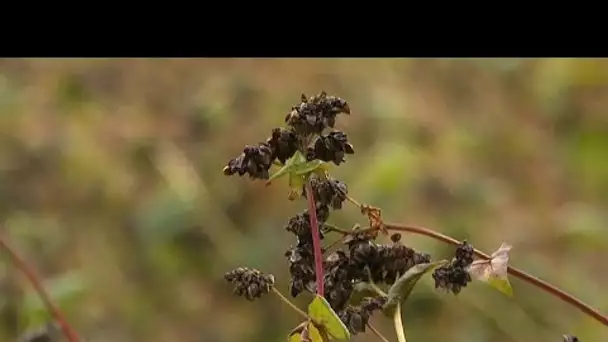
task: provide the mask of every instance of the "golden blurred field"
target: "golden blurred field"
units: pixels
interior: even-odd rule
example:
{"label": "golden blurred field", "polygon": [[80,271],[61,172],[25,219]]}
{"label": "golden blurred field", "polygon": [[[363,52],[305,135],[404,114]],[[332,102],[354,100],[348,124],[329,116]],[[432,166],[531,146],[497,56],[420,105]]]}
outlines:
{"label": "golden blurred field", "polygon": [[[222,274],[235,266],[246,265],[276,274],[279,289],[287,291],[288,271],[283,253],[294,240],[283,228],[289,217],[305,208],[305,201],[288,202],[285,181],[270,185],[222,175],[222,167],[246,145],[263,140],[304,93],[311,96],[323,89],[349,101],[353,115],[339,117],[337,126],[347,133],[357,152],[331,173],[349,185],[349,193],[360,201],[382,207],[385,220],[429,226],[491,253],[504,241],[513,245],[511,264],[555,284],[608,314],[608,210],[608,60],[540,59],[410,59],[0,59],[0,206],[1,232],[37,270],[70,321],[86,341],[137,342],[256,342],[285,341],[287,332],[299,322],[299,316],[271,295],[253,303],[234,297]],[[480,283],[471,284],[458,297],[435,292],[430,277],[419,283],[403,311],[408,341],[493,342],[559,342],[563,333],[574,333],[584,342],[608,341],[608,329],[560,301],[514,278],[515,298],[508,298]],[[0,341],[13,341],[24,330],[41,325],[48,317],[27,281],[5,261],[0,272]],[[407,235],[403,242],[438,256],[449,256],[453,249],[426,238]],[[366,222],[355,207],[332,214],[330,222],[346,227]],[[371,320],[392,341],[396,341],[391,321],[378,315]],[[378,341],[374,334],[358,335],[353,341]],[[305,307],[308,298],[299,298],[296,302]]]}

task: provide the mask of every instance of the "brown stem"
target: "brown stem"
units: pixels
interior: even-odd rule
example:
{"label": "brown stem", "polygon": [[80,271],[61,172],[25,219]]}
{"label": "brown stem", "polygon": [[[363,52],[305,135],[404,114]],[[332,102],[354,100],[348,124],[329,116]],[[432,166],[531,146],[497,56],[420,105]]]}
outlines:
{"label": "brown stem", "polygon": [[310,178],[306,182],[306,196],[308,200],[308,207],[311,230],[314,254],[315,269],[317,288],[317,294],[322,297],[324,296],[324,275],[322,254],[319,227],[316,212],[316,205],[314,197],[314,194]]}
{"label": "brown stem", "polygon": [[370,323],[367,324],[367,325],[370,330],[379,338],[384,342],[389,342],[387,338],[382,335],[381,332]]}
{"label": "brown stem", "polygon": [[[521,270],[508,266],[508,273],[529,283],[559,298],[565,302],[576,307],[584,313],[592,317],[604,325],[608,327],[608,318],[595,309],[575,297],[552,285]],[[415,226],[397,224],[389,223],[385,223],[385,227],[390,230],[402,231],[427,236],[446,243],[460,246],[461,242],[453,238],[427,228]],[[476,249],[475,254],[479,257],[485,259],[490,259],[490,256]]]}
{"label": "brown stem", "polygon": [[79,342],[79,339],[76,333],[69,324],[59,309],[52,301],[33,270],[28,265],[6,242],[4,238],[0,237],[0,247],[6,251],[15,266],[24,274],[35,290],[41,299],[44,305],[61,327],[63,333],[69,342]]}

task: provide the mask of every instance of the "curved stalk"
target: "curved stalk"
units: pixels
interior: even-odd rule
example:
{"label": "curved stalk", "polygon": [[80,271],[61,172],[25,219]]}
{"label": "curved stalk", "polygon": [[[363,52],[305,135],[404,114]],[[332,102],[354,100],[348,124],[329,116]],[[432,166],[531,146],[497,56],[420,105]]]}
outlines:
{"label": "curved stalk", "polygon": [[396,332],[398,339],[399,342],[406,342],[406,339],[402,321],[401,310],[401,304],[402,303],[398,302],[396,308],[393,319],[394,324]]}
{"label": "curved stalk", "polygon": [[[604,315],[579,299],[554,286],[519,269],[509,266],[508,273],[551,294],[565,302],[575,307],[604,325],[608,327],[608,317]],[[460,245],[461,242],[453,238],[427,228],[415,226],[390,223],[385,223],[385,227],[390,230],[408,232],[433,238],[440,241],[453,245]],[[479,257],[485,259],[490,259],[490,255],[475,249],[475,254]]]}

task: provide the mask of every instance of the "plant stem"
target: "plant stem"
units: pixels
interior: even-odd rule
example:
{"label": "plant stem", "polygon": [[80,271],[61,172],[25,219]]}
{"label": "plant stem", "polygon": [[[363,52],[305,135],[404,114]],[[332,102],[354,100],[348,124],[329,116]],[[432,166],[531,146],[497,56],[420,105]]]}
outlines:
{"label": "plant stem", "polygon": [[389,342],[387,338],[382,335],[378,329],[374,327],[371,323],[368,323],[367,325],[370,330],[381,340],[384,342]]}
{"label": "plant stem", "polygon": [[273,293],[279,297],[283,302],[289,306],[306,319],[308,319],[309,318],[307,314],[299,308],[288,299],[279,291],[276,288],[272,287],[272,289]]}
{"label": "plant stem", "polygon": [[394,324],[397,336],[399,342],[406,342],[406,339],[402,321],[401,312],[401,303],[399,302],[398,301],[394,315]]}
{"label": "plant stem", "polygon": [[317,288],[317,294],[322,297],[324,296],[324,275],[321,246],[319,227],[316,212],[316,203],[314,197],[314,193],[310,177],[306,180],[306,192],[308,203],[308,207],[311,230],[313,244],[315,269]]}
{"label": "plant stem", "polygon": [[[529,283],[557,297],[563,301],[577,308],[589,316],[592,317],[604,325],[608,327],[608,317],[603,315],[598,311],[582,301],[560,289],[521,270],[508,266],[508,273]],[[426,236],[453,245],[460,245],[461,242],[453,238],[427,228],[415,226],[387,223],[385,223],[385,227],[390,230],[403,231]],[[490,256],[476,249],[474,251],[478,257],[488,260]]]}
{"label": "plant stem", "polygon": [[33,270],[7,243],[4,238],[0,237],[0,246],[9,256],[15,266],[24,274],[35,290],[47,309],[60,326],[63,333],[69,342],[79,342],[79,339],[76,333],[69,324],[59,309],[52,301]]}

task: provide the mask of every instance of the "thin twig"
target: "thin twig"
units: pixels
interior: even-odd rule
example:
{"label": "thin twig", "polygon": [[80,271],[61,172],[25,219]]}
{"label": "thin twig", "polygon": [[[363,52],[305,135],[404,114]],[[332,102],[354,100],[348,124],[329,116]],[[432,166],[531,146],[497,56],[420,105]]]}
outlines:
{"label": "thin twig", "polygon": [[309,317],[306,313],[299,308],[288,299],[279,291],[276,288],[272,287],[272,289],[273,293],[279,297],[283,302],[289,306],[306,319],[310,318]]}
{"label": "thin twig", "polygon": [[354,205],[360,208],[361,206],[361,204],[353,198],[347,195],[346,194],[346,199]]}
{"label": "thin twig", "polygon": [[72,327],[67,322],[64,316],[56,305],[52,301],[40,281],[31,267],[8,245],[4,238],[0,237],[0,248],[4,249],[12,260],[13,264],[23,273],[39,296],[46,308],[51,314],[60,326],[63,333],[69,342],[79,342],[78,336]]}
{"label": "thin twig", "polygon": [[367,325],[370,330],[379,338],[384,342],[389,342],[387,338],[382,335],[381,332],[370,323],[367,324]]}
{"label": "thin twig", "polygon": [[352,231],[351,231],[344,229],[341,228],[335,225],[327,223],[324,223],[323,225],[326,229],[326,231],[331,232],[335,232],[340,233],[344,235],[348,235],[351,234]]}
{"label": "thin twig", "polygon": [[401,303],[397,301],[396,311],[395,309],[394,316],[394,324],[397,336],[399,342],[406,342],[406,339],[402,321],[401,312]]}
{"label": "thin twig", "polygon": [[314,197],[314,193],[310,178],[306,182],[306,196],[308,200],[308,207],[312,238],[313,244],[315,269],[317,288],[317,294],[322,297],[324,296],[324,285],[323,264],[323,260],[321,247],[319,227],[316,212],[316,205]]}
{"label": "thin twig", "polygon": [[[572,305],[580,310],[587,315],[592,317],[604,325],[608,327],[608,317],[603,315],[598,311],[582,301],[562,290],[544,281],[516,268],[508,266],[508,273],[529,283],[553,295],[567,303]],[[385,223],[385,227],[390,230],[402,231],[427,236],[452,245],[460,245],[461,242],[453,238],[427,228],[416,226],[389,223]],[[488,260],[490,256],[476,249],[474,251],[478,257]]]}

